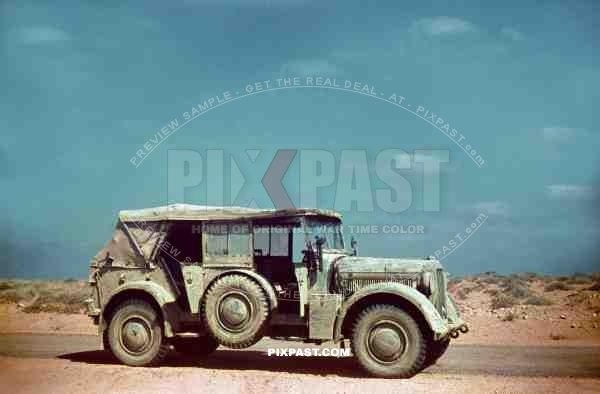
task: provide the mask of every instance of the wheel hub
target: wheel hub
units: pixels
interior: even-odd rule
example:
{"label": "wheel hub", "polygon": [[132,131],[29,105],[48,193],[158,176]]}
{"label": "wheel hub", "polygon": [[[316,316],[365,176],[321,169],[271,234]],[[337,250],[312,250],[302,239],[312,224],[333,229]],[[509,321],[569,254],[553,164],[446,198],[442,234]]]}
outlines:
{"label": "wheel hub", "polygon": [[396,360],[404,353],[406,346],[406,337],[402,329],[393,323],[386,323],[375,326],[370,332],[368,338],[368,346],[369,350],[375,358],[383,362],[392,362]]}
{"label": "wheel hub", "polygon": [[240,331],[250,319],[252,312],[251,306],[247,298],[241,294],[236,293],[234,294],[229,294],[223,297],[219,305],[219,320],[225,328],[231,331]]}
{"label": "wheel hub", "polygon": [[121,335],[122,343],[126,350],[132,353],[140,353],[150,344],[152,335],[149,325],[144,320],[135,318],[127,321],[123,326]]}

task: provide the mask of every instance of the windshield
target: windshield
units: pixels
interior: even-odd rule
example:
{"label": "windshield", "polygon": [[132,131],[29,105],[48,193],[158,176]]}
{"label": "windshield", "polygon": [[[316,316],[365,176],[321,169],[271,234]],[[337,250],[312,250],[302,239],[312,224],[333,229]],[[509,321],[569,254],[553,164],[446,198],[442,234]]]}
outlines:
{"label": "windshield", "polygon": [[326,220],[319,220],[311,219],[306,221],[306,230],[310,241],[314,242],[317,238],[323,241],[322,247],[325,249],[344,249],[344,243],[342,231],[342,225],[340,221]]}

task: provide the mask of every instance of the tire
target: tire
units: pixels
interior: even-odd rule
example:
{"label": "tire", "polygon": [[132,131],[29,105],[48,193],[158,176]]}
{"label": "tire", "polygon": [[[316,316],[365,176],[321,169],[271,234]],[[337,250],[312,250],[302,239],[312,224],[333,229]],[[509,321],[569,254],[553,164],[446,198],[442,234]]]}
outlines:
{"label": "tire", "polygon": [[205,322],[211,334],[219,344],[232,348],[239,349],[251,346],[257,342],[263,337],[269,315],[269,307],[266,294],[257,283],[242,275],[228,275],[216,280],[207,293],[203,308]]}
{"label": "tire", "polygon": [[104,330],[103,334],[102,335],[102,339],[103,349],[108,352],[112,354],[112,349],[111,351],[108,335],[108,330]]}
{"label": "tire", "polygon": [[108,330],[108,344],[113,355],[124,364],[132,366],[156,366],[168,355],[169,347],[164,338],[161,318],[152,306],[145,301],[134,299],[125,302],[118,306],[112,315]]}
{"label": "tire", "polygon": [[360,313],[354,323],[352,335],[352,349],[355,357],[361,366],[369,373],[377,377],[390,378],[405,378],[412,377],[422,369],[426,356],[426,341],[416,321],[406,312],[396,306],[384,304],[378,304],[367,308]]}
{"label": "tire", "polygon": [[450,338],[446,338],[438,341],[433,341],[433,340],[429,342],[428,349],[424,366],[426,368],[434,364],[444,355],[448,348],[450,343]]}
{"label": "tire", "polygon": [[192,356],[198,358],[204,357],[214,352],[218,348],[219,344],[212,336],[208,335],[200,338],[175,338],[171,342],[177,352],[186,356]]}

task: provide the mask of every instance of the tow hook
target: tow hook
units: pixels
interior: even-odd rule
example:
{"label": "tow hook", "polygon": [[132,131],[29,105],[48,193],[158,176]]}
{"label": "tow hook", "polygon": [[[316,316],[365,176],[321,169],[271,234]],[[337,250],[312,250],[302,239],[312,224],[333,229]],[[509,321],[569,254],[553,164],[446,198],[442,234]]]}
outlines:
{"label": "tow hook", "polygon": [[458,338],[460,334],[461,333],[465,334],[470,331],[469,330],[468,326],[465,324],[450,332],[449,336],[454,339]]}

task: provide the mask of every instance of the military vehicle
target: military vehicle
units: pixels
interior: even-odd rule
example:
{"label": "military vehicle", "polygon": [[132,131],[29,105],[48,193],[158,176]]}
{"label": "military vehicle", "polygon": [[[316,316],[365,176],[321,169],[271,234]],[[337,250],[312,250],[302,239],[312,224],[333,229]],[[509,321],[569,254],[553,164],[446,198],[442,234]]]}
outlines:
{"label": "military vehicle", "polygon": [[121,211],[112,239],[92,260],[89,282],[92,288],[92,296],[87,302],[88,314],[98,326],[105,348],[125,364],[133,366],[158,365],[171,349],[197,357],[205,356],[216,350],[219,345],[237,349],[249,347],[265,336],[318,344],[331,340],[343,346],[349,341],[354,356],[362,367],[372,375],[383,377],[409,377],[435,362],[447,349],[450,339],[469,331],[447,291],[447,274],[435,257],[409,258],[382,258],[360,257],[345,247],[340,213],[318,209],[296,209],[266,210],[236,207],[215,207],[175,204],[169,206],[139,210]]}

